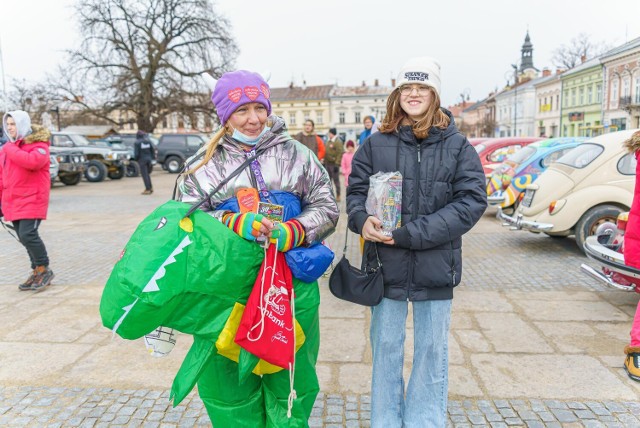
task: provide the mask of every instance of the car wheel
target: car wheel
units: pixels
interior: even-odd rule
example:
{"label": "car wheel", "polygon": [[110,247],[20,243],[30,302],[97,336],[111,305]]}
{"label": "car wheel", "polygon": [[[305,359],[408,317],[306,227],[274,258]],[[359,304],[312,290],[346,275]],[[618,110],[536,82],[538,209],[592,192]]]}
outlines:
{"label": "car wheel", "polygon": [[59,176],[60,181],[64,184],[67,185],[76,185],[80,182],[82,175],[81,173],[71,175]]}
{"label": "car wheel", "polygon": [[182,167],[182,160],[178,157],[174,156],[170,156],[172,157],[167,158],[165,162],[168,172],[173,173],[179,173]]}
{"label": "car wheel", "polygon": [[114,180],[121,179],[125,176],[126,172],[126,168],[124,165],[120,165],[115,171],[109,171],[108,174],[109,178],[114,179]]}
{"label": "car wheel", "polygon": [[140,167],[138,162],[131,160],[127,166],[126,173],[127,178],[128,177],[138,177],[140,174]]}
{"label": "car wheel", "polygon": [[599,205],[588,210],[580,219],[577,223],[575,229],[575,233],[576,243],[581,250],[584,251],[584,243],[587,237],[590,236],[595,235],[598,226],[606,222],[616,223],[617,217],[623,210],[617,206],[611,205]]}
{"label": "car wheel", "polygon": [[104,180],[106,176],[108,171],[106,166],[101,162],[97,160],[92,160],[88,162],[87,167],[85,171],[85,175],[86,179],[90,182],[100,182]]}

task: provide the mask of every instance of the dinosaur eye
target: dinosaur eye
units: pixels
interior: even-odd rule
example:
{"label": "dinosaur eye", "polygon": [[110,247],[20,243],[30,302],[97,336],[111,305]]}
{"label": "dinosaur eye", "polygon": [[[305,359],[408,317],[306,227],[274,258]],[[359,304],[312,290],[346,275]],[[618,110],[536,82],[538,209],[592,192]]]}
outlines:
{"label": "dinosaur eye", "polygon": [[158,224],[154,230],[158,230],[165,226],[167,222],[167,221],[166,217],[162,217],[159,222]]}

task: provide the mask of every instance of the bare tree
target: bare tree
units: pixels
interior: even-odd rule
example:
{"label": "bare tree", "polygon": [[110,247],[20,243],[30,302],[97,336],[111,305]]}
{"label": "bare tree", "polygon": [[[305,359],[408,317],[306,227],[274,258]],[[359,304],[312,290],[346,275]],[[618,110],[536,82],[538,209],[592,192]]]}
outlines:
{"label": "bare tree", "polygon": [[37,123],[42,120],[42,116],[55,106],[57,100],[54,91],[44,83],[40,82],[33,83],[22,79],[15,79],[11,81],[8,97],[12,105],[17,109],[23,110],[29,113],[33,122]]}
{"label": "bare tree", "polygon": [[495,133],[495,129],[497,125],[496,120],[489,115],[485,115],[481,120],[479,124],[479,131],[481,137],[493,137]]}
{"label": "bare tree", "polygon": [[593,42],[588,34],[584,33],[580,33],[577,37],[574,37],[568,45],[562,45],[553,51],[552,62],[558,68],[570,69],[582,63],[582,61],[596,57],[610,49],[609,45],[603,42]]}
{"label": "bare tree", "polygon": [[70,52],[70,63],[60,70],[55,80],[62,97],[96,117],[121,126],[120,114],[133,115],[139,129],[152,132],[171,112],[193,117],[200,113],[213,116],[207,88],[200,81],[200,74],[207,71],[217,78],[231,66],[238,52],[235,42],[230,34],[227,20],[215,12],[211,0],[80,0],[76,7],[83,40],[79,49]]}

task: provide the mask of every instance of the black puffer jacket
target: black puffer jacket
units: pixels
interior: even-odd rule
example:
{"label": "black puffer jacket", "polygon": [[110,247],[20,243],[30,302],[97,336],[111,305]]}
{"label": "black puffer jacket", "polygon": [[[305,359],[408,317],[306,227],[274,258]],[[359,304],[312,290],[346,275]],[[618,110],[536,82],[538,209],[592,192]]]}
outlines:
{"label": "black puffer jacket", "polygon": [[[402,227],[393,232],[394,246],[378,244],[378,251],[382,263],[386,298],[410,301],[452,299],[454,287],[459,284],[462,270],[461,255],[462,235],[471,229],[484,213],[487,205],[484,174],[478,155],[465,137],[457,129],[449,112],[443,109],[452,120],[446,130],[432,128],[426,139],[417,140],[409,126],[402,126],[399,131],[389,134],[373,133],[358,150],[353,158],[352,169],[347,190],[347,209],[349,216],[349,228],[360,235],[367,216],[365,206],[369,185],[369,177],[378,172],[400,171],[403,178],[402,213]],[[373,243],[366,241],[364,255],[374,267],[375,254],[370,247]]]}

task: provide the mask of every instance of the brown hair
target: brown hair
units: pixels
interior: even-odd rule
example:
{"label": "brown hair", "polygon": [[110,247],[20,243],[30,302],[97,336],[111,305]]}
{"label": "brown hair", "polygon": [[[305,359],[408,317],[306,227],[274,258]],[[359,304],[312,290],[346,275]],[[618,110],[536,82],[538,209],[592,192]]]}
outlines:
{"label": "brown hair", "polygon": [[640,131],[636,131],[630,138],[623,143],[626,148],[632,153],[638,150],[640,150]]}
{"label": "brown hair", "polygon": [[403,110],[400,104],[400,91],[398,87],[391,93],[387,101],[387,112],[378,130],[383,133],[391,133],[398,130],[401,125],[412,124],[412,128],[413,132],[417,138],[425,138],[428,134],[431,127],[435,127],[443,129],[447,128],[450,122],[449,118],[440,108],[440,99],[438,94],[432,87],[428,87],[432,96],[432,102],[427,109],[423,117],[414,123]]}

